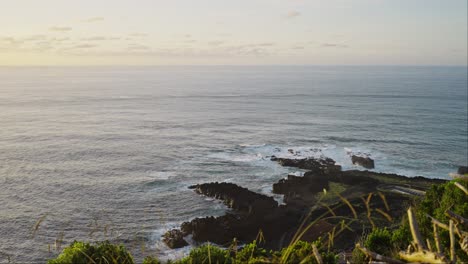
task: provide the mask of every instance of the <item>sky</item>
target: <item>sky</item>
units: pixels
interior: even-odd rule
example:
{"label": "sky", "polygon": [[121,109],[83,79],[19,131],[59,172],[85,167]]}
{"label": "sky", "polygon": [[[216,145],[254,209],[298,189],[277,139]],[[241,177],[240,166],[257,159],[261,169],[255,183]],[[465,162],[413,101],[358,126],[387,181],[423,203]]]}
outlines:
{"label": "sky", "polygon": [[0,65],[258,65],[305,65],[467,65],[467,0],[142,0],[0,0]]}

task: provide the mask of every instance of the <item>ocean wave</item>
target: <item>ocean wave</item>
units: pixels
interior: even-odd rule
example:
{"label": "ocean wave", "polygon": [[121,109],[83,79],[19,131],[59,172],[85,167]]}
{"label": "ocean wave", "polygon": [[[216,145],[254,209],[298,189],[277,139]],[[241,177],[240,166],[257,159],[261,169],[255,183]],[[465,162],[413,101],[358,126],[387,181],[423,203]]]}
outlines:
{"label": "ocean wave", "polygon": [[428,145],[428,143],[412,141],[405,140],[379,139],[368,139],[362,138],[344,137],[334,136],[330,136],[326,138],[329,139],[327,140],[345,143],[385,143],[394,144],[415,145]]}

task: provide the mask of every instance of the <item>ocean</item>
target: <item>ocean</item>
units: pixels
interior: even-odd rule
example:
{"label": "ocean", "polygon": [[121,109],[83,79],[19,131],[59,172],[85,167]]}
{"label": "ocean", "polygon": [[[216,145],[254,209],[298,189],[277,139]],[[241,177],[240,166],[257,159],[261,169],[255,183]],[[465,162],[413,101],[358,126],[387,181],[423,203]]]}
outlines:
{"label": "ocean", "polygon": [[97,241],[106,239],[126,245],[137,259],[153,253],[163,258],[175,258],[189,249],[169,250],[161,241],[161,235],[167,230],[195,217],[223,214],[227,208],[219,202],[198,195],[186,188],[192,184],[216,181],[232,182],[256,191],[271,195],[272,184],[290,173],[301,174],[297,169],[284,168],[269,160],[270,155],[289,156],[288,149],[293,149],[302,156],[331,157],[346,169],[364,169],[351,164],[350,154],[368,155],[375,160],[375,171],[445,179],[468,161],[468,100],[467,67],[367,66],[194,66],[110,67],[0,67],[0,262],[37,263],[56,256],[61,248],[75,240]]}

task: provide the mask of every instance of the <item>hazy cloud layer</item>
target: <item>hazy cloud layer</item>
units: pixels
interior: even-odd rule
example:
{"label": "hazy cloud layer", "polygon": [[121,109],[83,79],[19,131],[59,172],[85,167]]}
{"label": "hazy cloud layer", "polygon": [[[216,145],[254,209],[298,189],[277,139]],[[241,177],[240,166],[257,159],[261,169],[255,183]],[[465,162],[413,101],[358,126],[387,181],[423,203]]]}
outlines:
{"label": "hazy cloud layer", "polygon": [[345,44],[333,43],[324,43],[320,46],[326,48],[348,48],[349,46]]}
{"label": "hazy cloud layer", "polygon": [[219,46],[225,43],[224,41],[211,41],[207,43],[210,45],[213,46]]}
{"label": "hazy cloud layer", "polygon": [[70,47],[67,49],[89,49],[98,47],[100,45],[88,43],[84,43],[82,44],[77,44]]}
{"label": "hazy cloud layer", "polygon": [[149,35],[145,33],[132,33],[130,34],[129,35],[129,36],[134,37],[146,37]]}
{"label": "hazy cloud layer", "polygon": [[92,17],[90,18],[84,19],[83,22],[89,23],[100,22],[104,20],[104,17]]}
{"label": "hazy cloud layer", "polygon": [[63,32],[67,32],[72,30],[72,28],[71,27],[61,26],[56,26],[49,28],[50,31]]}
{"label": "hazy cloud layer", "polygon": [[86,41],[104,41],[119,40],[122,38],[120,37],[103,36],[91,36],[93,37],[89,37],[81,38],[81,40]]}

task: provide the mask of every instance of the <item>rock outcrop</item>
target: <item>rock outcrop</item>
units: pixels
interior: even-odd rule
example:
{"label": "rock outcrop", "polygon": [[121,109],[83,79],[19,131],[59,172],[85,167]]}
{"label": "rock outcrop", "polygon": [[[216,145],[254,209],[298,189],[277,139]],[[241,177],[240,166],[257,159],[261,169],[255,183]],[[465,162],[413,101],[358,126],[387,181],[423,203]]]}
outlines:
{"label": "rock outcrop", "polygon": [[188,188],[194,189],[197,193],[223,201],[228,207],[238,211],[251,212],[269,211],[278,207],[278,203],[271,197],[256,193],[232,183],[227,183],[223,182],[221,183],[215,182],[213,183],[208,183],[191,186]]}
{"label": "rock outcrop", "polygon": [[301,169],[308,170],[315,173],[322,174],[327,174],[336,173],[341,171],[341,166],[337,165],[335,161],[329,158],[319,159],[311,158],[299,159],[281,158],[275,157],[271,160],[278,162],[280,165],[288,167],[296,167]]}
{"label": "rock outcrop", "polygon": [[[180,237],[191,235],[193,240],[199,242],[210,241],[222,245],[227,245],[235,238],[240,241],[250,241],[255,239],[260,230],[271,247],[278,247],[277,243],[285,236],[293,234],[293,228],[297,226],[300,221],[302,214],[296,211],[280,205],[271,197],[253,192],[247,189],[231,183],[220,183],[216,182],[189,186],[198,193],[221,200],[234,211],[218,217],[212,217],[196,218],[188,222],[182,223],[180,230],[175,231],[173,230],[167,232],[163,238],[178,238],[171,240],[164,240],[169,247],[174,246],[167,244]],[[182,246],[183,244],[174,244]]]}
{"label": "rock outcrop", "polygon": [[374,160],[368,157],[364,157],[353,155],[352,155],[351,159],[353,164],[362,166],[363,167],[368,169],[372,169],[375,168]]}
{"label": "rock outcrop", "polygon": [[460,166],[458,169],[458,174],[461,175],[468,174],[468,166]]}
{"label": "rock outcrop", "polygon": [[[340,234],[341,238],[335,237],[335,241],[340,241],[340,248],[352,247],[356,239],[365,228],[363,224],[368,218],[368,208],[379,208],[383,214],[373,214],[372,218],[375,223],[388,221],[388,216],[399,217],[405,213],[405,208],[401,205],[408,203],[412,199],[411,194],[403,194],[379,187],[393,185],[422,191],[428,188],[434,183],[442,183],[446,180],[417,177],[410,178],[398,175],[356,170],[343,171],[332,159],[295,159],[279,158],[274,156],[270,158],[284,166],[296,167],[307,170],[303,176],[288,175],[287,179],[282,179],[273,185],[273,193],[283,194],[285,205],[280,205],[271,197],[262,194],[256,193],[232,183],[208,183],[189,186],[197,193],[221,200],[232,210],[219,217],[212,217],[196,218],[181,225],[180,229],[170,230],[163,237],[163,241],[171,248],[183,247],[188,243],[183,239],[190,234],[195,242],[204,242],[209,241],[220,245],[229,246],[235,237],[239,242],[249,242],[255,239],[261,230],[266,242],[264,248],[279,249],[289,244],[294,235],[300,228],[301,224],[310,227],[303,233],[302,240],[313,241],[318,237],[330,232],[342,221],[333,216],[339,216],[347,218],[357,218],[362,220],[353,223],[349,230]],[[353,209],[343,203],[343,198],[350,202]],[[325,188],[328,192],[322,192]]]}
{"label": "rock outcrop", "polygon": [[163,237],[163,241],[168,247],[172,249],[176,248],[180,248],[188,245],[184,238],[184,235],[180,230],[176,229],[172,229],[164,234]]}

